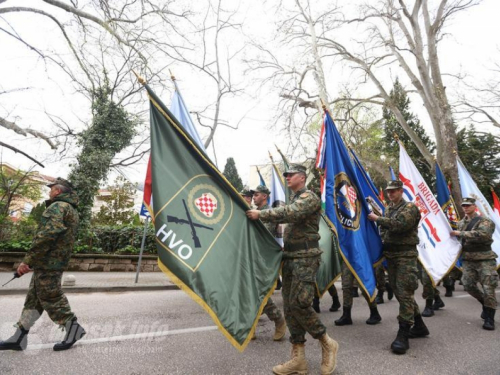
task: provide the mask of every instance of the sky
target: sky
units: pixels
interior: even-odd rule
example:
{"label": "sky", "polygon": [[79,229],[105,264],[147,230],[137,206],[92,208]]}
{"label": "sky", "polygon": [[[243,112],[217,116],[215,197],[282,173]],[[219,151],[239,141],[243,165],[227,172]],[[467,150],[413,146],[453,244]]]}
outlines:
{"label": "sky", "polygon": [[[67,77],[16,40],[0,32],[0,43],[2,50],[0,57],[0,91],[16,88],[29,88],[5,95],[0,95],[0,115],[22,126],[49,132],[51,125],[46,112],[61,118],[76,129],[81,129],[89,119],[88,102],[80,95]],[[239,123],[237,130],[222,127],[217,131],[215,142],[219,169],[223,170],[227,157],[233,157],[244,183],[255,185],[254,166],[269,163],[268,151],[278,158],[274,144],[290,154],[290,144],[279,130],[283,124],[274,122],[279,98],[277,88],[269,87],[260,89],[248,79],[256,76],[245,72],[244,64],[236,60],[232,67],[234,80],[242,91],[238,96],[223,102],[222,117],[233,125]],[[448,26],[446,39],[440,47],[440,62],[444,72],[468,74],[477,82],[488,79],[489,73],[488,69],[499,54],[500,42],[498,38],[500,27],[496,19],[500,11],[500,1],[486,0],[479,5],[457,15]],[[59,31],[49,22],[38,16],[17,13],[5,15],[0,20],[0,27],[7,29],[10,25],[31,43],[49,51],[64,51],[64,45],[60,44]],[[66,157],[61,160],[61,147],[54,152],[43,142],[24,137],[0,127],[0,136],[4,142],[11,144],[27,152],[45,164],[45,168],[35,168],[41,173],[52,176],[67,176],[74,158]],[[269,41],[276,28],[275,15],[269,11],[269,2],[243,1],[239,4],[245,36],[233,42],[234,46],[239,46],[247,42],[249,38]],[[173,63],[168,66],[176,77],[185,101],[190,111],[198,111],[209,105],[215,93],[214,89],[203,75],[179,63]],[[340,86],[349,80],[350,72],[340,64],[324,66],[330,96],[335,97]],[[3,161],[20,168],[29,168],[32,164],[23,157],[4,148],[0,152]],[[132,182],[140,182],[144,180],[147,158],[141,162],[122,171]],[[418,114],[422,123],[430,129],[428,118],[418,98],[414,96],[412,110]],[[169,106],[173,85],[168,80],[168,70],[164,69],[165,85],[160,98]],[[70,20],[64,12],[59,12],[58,17],[66,22]],[[366,94],[374,90],[369,84],[362,89]],[[287,56],[286,48],[279,48],[279,56]],[[26,0],[22,5],[37,4],[35,0]],[[144,101],[143,109],[148,106],[145,92],[142,97]],[[16,1],[9,1],[1,6],[13,6]],[[207,135],[206,129],[200,128],[202,138]],[[455,82],[450,77],[450,90]],[[213,156],[211,145],[208,153]],[[301,156],[294,155],[300,162]],[[240,57],[247,57],[244,51]],[[388,80],[394,79],[395,72]],[[76,147],[72,144],[70,152]]]}

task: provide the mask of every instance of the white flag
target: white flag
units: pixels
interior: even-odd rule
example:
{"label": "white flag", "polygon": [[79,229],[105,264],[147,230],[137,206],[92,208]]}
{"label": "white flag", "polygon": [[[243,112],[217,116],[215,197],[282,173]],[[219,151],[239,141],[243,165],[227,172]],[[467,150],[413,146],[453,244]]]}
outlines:
{"label": "white flag", "polygon": [[[272,172],[270,188],[270,203],[272,208],[285,205],[286,201],[286,197],[284,188],[284,184],[279,175],[276,166],[272,164]],[[283,224],[279,224],[276,229],[275,238],[278,243],[283,247],[284,245],[283,236],[284,226]]]}
{"label": "white flag", "polygon": [[417,169],[404,148],[400,142],[400,157],[399,176],[404,185],[404,198],[408,201],[415,203],[419,209],[421,214],[421,218],[418,229],[419,243],[417,247],[419,254],[419,259],[427,272],[435,284],[439,282],[455,264],[461,249],[461,244],[455,237],[449,236],[452,229],[436,198]]}
{"label": "white flag", "polygon": [[469,197],[476,199],[476,205],[481,215],[490,218],[495,224],[495,231],[493,234],[493,238],[492,249],[498,256],[496,260],[497,262],[497,269],[500,264],[500,218],[496,215],[486,199],[477,186],[459,158],[457,156],[457,161],[459,180],[460,181],[462,198]]}

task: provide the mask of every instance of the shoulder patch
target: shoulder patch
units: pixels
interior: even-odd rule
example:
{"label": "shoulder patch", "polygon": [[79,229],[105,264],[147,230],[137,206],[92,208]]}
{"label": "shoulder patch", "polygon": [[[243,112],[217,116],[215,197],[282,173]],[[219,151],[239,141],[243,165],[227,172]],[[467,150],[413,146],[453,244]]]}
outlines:
{"label": "shoulder patch", "polygon": [[307,191],[303,193],[298,197],[302,198],[306,198],[309,197],[310,194],[311,193]]}

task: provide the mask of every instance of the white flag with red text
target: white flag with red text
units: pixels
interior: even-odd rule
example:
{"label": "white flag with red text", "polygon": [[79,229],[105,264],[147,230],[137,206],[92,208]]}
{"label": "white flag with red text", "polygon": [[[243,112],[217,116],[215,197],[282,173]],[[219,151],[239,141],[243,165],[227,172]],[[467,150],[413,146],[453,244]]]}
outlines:
{"label": "white flag with red text", "polygon": [[418,234],[420,242],[418,246],[419,259],[435,285],[441,280],[455,264],[459,256],[461,248],[460,242],[455,237],[449,236],[452,229],[447,218],[441,209],[441,206],[410,158],[402,144],[400,142],[400,155],[399,176],[404,185],[404,193],[403,198],[416,204],[419,209],[421,214],[421,218],[418,229]]}

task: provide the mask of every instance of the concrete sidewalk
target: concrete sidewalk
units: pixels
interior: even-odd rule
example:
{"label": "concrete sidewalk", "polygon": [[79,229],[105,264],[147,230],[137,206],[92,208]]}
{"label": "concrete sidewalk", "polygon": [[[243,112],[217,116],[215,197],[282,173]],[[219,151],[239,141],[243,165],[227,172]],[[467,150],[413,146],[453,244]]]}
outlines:
{"label": "concrete sidewalk", "polygon": [[[68,271],[63,274],[63,290],[67,293],[117,292],[138,291],[165,290],[174,290],[179,288],[170,281],[164,273],[160,272],[140,272],[137,285],[135,282],[136,272],[74,272]],[[0,272],[0,291],[0,295],[7,295],[26,294],[32,277],[32,272],[20,278],[12,281],[4,287],[1,286],[13,277],[13,272]],[[76,281],[75,286],[64,286],[64,280],[66,275],[75,275]]]}

